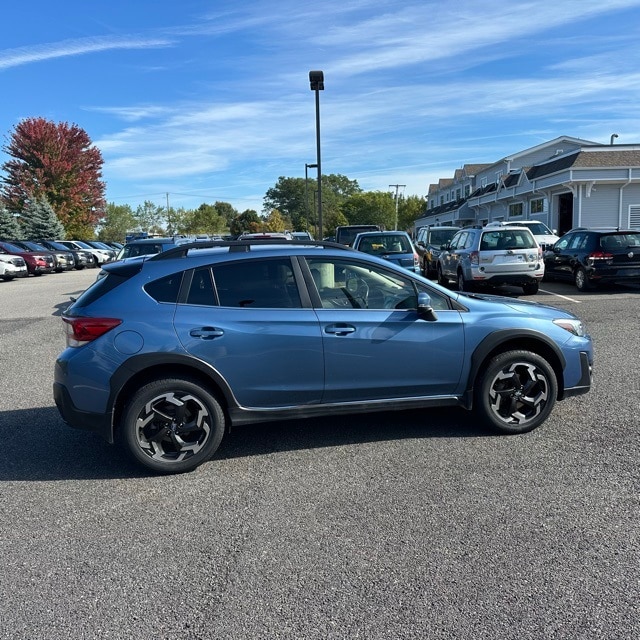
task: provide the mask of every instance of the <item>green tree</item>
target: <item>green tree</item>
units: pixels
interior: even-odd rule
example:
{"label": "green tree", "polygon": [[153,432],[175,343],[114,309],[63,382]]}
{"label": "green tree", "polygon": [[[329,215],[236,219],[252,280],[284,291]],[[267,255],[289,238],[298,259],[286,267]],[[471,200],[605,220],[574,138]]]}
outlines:
{"label": "green tree", "polygon": [[395,200],[389,192],[375,191],[355,194],[348,198],[342,206],[342,211],[350,224],[377,224],[382,226],[387,229],[393,229],[395,224]]}
{"label": "green tree", "polygon": [[231,224],[230,229],[231,234],[238,235],[244,232],[255,233],[260,231],[262,222],[256,211],[248,209],[235,217]]}
{"label": "green tree", "polygon": [[188,234],[208,234],[206,235],[218,234],[226,228],[226,220],[218,213],[217,209],[214,205],[203,203],[195,210],[186,213],[181,223],[181,232]]}
{"label": "green tree", "polygon": [[413,227],[414,221],[424,215],[425,201],[423,197],[412,195],[412,196],[399,198],[398,205],[398,229],[410,231]]}
{"label": "green tree", "polygon": [[221,201],[216,201],[214,205],[219,215],[223,217],[225,221],[225,227],[228,229],[230,226],[233,219],[238,215],[238,211],[229,203]]}
{"label": "green tree", "polygon": [[11,239],[21,239],[23,238],[21,225],[19,223],[15,214],[9,212],[7,208],[0,204],[0,237]]}
{"label": "green tree", "polygon": [[0,178],[0,192],[5,203],[11,211],[25,215],[28,204],[44,197],[53,208],[70,237],[86,236],[88,230],[93,236],[93,229],[103,212],[105,185],[101,178],[103,160],[99,149],[94,146],[87,133],[76,125],[52,122],[43,118],[26,118],[16,125],[3,149],[10,158],[1,165],[7,176]]}
{"label": "green tree", "polygon": [[285,231],[286,225],[284,218],[281,214],[277,209],[273,209],[266,218],[263,226],[263,230],[267,232],[281,232]]}
{"label": "green tree", "polygon": [[[264,198],[263,211],[270,211],[275,208],[284,216],[290,220],[293,230],[310,230],[317,226],[317,179],[292,178],[280,177],[276,185],[268,190]],[[345,200],[351,196],[362,191],[357,182],[339,174],[322,175],[323,224],[327,216],[338,211]]]}
{"label": "green tree", "polygon": [[113,202],[106,205],[104,218],[101,221],[101,227],[98,233],[98,239],[101,241],[113,241],[124,242],[128,231],[134,230],[138,224],[130,205],[117,205]]}
{"label": "green tree", "polygon": [[[24,237],[32,239],[47,238],[65,239],[65,228],[59,220],[55,212],[45,197],[41,197],[27,203],[23,213],[22,222],[22,232]],[[93,237],[93,230],[90,236]]]}
{"label": "green tree", "polygon": [[150,201],[146,201],[136,208],[134,215],[139,230],[154,233],[159,232],[164,233],[162,226],[165,216],[165,208],[157,205]]}

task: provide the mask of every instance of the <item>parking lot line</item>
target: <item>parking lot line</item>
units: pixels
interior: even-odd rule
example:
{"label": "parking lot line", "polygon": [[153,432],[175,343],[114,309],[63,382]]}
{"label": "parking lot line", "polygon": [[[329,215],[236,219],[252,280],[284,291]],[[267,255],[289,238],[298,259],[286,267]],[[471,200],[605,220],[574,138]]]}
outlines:
{"label": "parking lot line", "polygon": [[540,289],[539,291],[543,293],[545,293],[554,296],[579,304],[581,304],[581,301],[576,299],[553,292],[546,290]]}

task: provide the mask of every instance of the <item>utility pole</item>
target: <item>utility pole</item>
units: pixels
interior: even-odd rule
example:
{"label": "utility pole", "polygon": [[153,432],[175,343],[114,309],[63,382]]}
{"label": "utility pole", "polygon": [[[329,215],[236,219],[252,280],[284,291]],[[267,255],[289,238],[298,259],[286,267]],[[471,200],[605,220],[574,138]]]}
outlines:
{"label": "utility pole", "polygon": [[169,194],[167,191],[166,196],[167,217],[168,235],[172,235],[173,230],[171,224],[170,214],[169,201]]}
{"label": "utility pole", "polygon": [[397,230],[398,226],[398,201],[399,193],[398,193],[400,188],[404,188],[407,186],[403,184],[393,184],[389,185],[390,188],[395,187],[395,226],[394,230]]}

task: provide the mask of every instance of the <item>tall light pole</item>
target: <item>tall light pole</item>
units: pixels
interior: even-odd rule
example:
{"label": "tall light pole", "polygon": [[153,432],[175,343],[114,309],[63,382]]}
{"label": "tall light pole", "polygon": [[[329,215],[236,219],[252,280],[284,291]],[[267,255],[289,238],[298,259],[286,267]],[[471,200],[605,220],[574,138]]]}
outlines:
{"label": "tall light pole", "polygon": [[318,219],[320,239],[324,236],[323,228],[322,205],[321,177],[322,173],[321,168],[320,122],[319,101],[319,91],[324,90],[324,76],[322,71],[319,70],[309,71],[310,90],[315,91],[316,132],[317,159],[316,164],[317,164],[318,202]]}
{"label": "tall light pole", "polygon": [[[308,168],[317,168],[318,165],[314,163],[314,164],[305,163],[305,211],[307,219],[307,224],[309,221],[309,216],[308,195]],[[322,239],[321,234],[319,239]],[[314,213],[315,211],[315,205],[314,207]],[[315,229],[315,223],[314,226]],[[317,229],[316,232],[317,235]]]}

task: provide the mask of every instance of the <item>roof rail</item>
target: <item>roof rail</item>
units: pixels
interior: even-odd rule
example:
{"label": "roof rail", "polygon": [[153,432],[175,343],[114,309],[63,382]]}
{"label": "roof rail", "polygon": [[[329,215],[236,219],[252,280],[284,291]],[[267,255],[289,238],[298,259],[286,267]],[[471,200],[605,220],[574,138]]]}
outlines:
{"label": "roof rail", "polygon": [[279,245],[280,246],[312,246],[328,248],[335,248],[348,251],[355,251],[349,247],[340,243],[326,241],[296,240],[275,239],[240,239],[236,240],[203,241],[183,243],[175,247],[163,252],[154,255],[148,259],[156,261],[182,257],[186,257],[190,249],[202,249],[228,247],[230,252],[250,252],[252,246]]}

